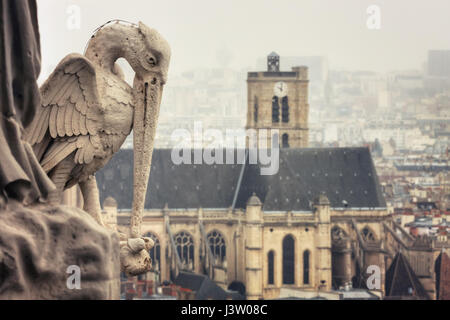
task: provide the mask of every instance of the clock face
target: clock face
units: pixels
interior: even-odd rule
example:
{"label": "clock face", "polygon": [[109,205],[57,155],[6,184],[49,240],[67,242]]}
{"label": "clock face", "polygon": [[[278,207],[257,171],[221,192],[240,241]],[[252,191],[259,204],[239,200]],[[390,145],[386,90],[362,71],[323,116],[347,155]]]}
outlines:
{"label": "clock face", "polygon": [[274,93],[277,97],[281,98],[286,96],[288,92],[287,84],[286,83],[281,81],[282,82],[277,82],[274,87]]}

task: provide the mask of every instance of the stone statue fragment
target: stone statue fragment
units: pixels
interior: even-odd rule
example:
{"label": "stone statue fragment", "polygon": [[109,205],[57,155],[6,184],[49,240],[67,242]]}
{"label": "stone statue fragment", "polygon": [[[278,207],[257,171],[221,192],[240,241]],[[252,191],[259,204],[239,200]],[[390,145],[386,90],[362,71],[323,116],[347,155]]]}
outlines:
{"label": "stone statue fragment", "polygon": [[[133,24],[114,21],[106,24],[98,29],[89,42],[85,55],[70,54],[63,59],[41,88],[42,102],[31,125],[27,128],[26,139],[33,147],[35,153],[45,171],[56,186],[56,190],[49,195],[49,202],[54,205],[60,203],[63,190],[79,184],[84,200],[84,208],[99,224],[103,225],[96,181],[94,175],[96,171],[103,167],[120,148],[132,129],[134,134],[134,194],[130,233],[132,238],[141,240],[140,227],[150,170],[153,145],[163,88],[166,82],[170,57],[170,47],[157,31],[148,27],[142,23]],[[122,57],[128,61],[135,72],[133,87],[129,87],[115,61]]]}

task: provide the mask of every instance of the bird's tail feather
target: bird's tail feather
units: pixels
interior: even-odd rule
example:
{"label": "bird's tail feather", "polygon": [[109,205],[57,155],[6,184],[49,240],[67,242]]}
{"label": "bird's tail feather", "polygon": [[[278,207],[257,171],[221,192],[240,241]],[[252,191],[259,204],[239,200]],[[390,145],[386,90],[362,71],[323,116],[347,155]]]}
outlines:
{"label": "bird's tail feather", "polygon": [[70,179],[70,175],[73,168],[74,164],[72,157],[70,157],[63,160],[62,162],[58,163],[54,169],[49,176],[57,188],[50,193],[48,198],[50,205],[57,205],[61,203],[62,197],[66,183]]}
{"label": "bird's tail feather", "polygon": [[64,140],[66,141],[55,141],[50,147],[44,155],[42,160],[41,165],[46,173],[47,173],[54,168],[67,157],[73,152],[77,149],[76,141]]}

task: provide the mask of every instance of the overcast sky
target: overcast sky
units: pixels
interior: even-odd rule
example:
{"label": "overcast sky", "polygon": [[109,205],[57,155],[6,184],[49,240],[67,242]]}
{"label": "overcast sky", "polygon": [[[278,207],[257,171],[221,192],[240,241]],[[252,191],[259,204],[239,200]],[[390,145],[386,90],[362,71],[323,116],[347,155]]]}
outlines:
{"label": "overcast sky", "polygon": [[[142,21],[149,26],[157,29],[169,42],[172,48],[172,57],[170,73],[174,74],[200,67],[218,67],[224,59],[217,52],[226,52],[230,57],[229,67],[240,69],[255,65],[257,59],[273,51],[286,56],[322,55],[327,57],[331,68],[338,69],[385,71],[421,68],[426,59],[427,49],[450,49],[450,0],[444,0],[242,0],[163,0],[159,1],[145,0],[38,0],[44,76],[69,52],[83,52],[86,43],[95,28],[111,19],[123,19],[133,22]],[[381,29],[371,30],[365,25],[368,18],[367,9],[372,4],[378,5],[381,11]],[[80,29],[74,23],[71,5],[77,5],[80,9]]]}

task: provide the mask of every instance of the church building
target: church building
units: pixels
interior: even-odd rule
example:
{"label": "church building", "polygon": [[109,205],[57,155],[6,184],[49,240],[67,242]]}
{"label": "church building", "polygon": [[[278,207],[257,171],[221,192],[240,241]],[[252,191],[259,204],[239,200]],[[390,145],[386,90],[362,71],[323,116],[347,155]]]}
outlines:
{"label": "church building", "polygon": [[[272,52],[268,57],[267,71],[248,73],[247,129],[278,129],[280,142],[279,165],[278,173],[273,175],[260,175],[260,164],[252,164],[247,160],[240,164],[174,164],[171,160],[171,149],[154,149],[153,158],[142,229],[145,235],[153,238],[156,244],[150,253],[160,281],[173,280],[183,271],[206,275],[223,288],[244,287],[247,299],[269,299],[278,298],[283,289],[310,291],[328,291],[349,285],[366,289],[369,276],[378,270],[379,281],[371,288],[383,295],[385,270],[395,255],[395,249],[388,246],[393,230],[392,219],[387,210],[371,155],[367,148],[308,148],[308,68],[303,66],[293,68],[289,71],[280,71],[280,57]],[[106,166],[96,175],[106,220],[113,226],[123,230],[128,228],[133,195],[133,150],[120,150]]]}

